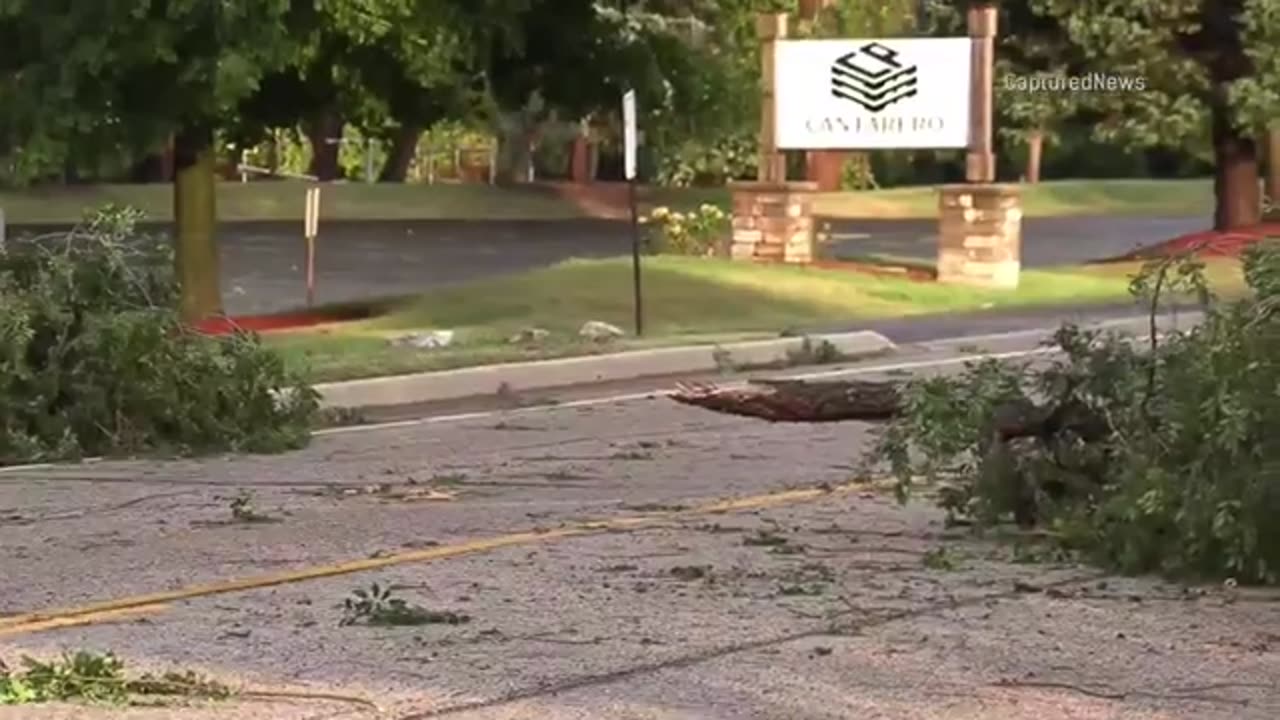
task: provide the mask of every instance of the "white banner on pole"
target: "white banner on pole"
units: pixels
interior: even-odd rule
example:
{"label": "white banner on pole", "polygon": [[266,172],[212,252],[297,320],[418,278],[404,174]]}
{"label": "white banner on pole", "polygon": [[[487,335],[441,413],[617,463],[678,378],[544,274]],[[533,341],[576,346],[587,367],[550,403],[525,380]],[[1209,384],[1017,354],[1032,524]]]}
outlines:
{"label": "white banner on pole", "polygon": [[628,90],[623,97],[624,142],[625,146],[625,180],[634,180],[636,176],[637,143],[636,108],[636,98],[634,90]]}

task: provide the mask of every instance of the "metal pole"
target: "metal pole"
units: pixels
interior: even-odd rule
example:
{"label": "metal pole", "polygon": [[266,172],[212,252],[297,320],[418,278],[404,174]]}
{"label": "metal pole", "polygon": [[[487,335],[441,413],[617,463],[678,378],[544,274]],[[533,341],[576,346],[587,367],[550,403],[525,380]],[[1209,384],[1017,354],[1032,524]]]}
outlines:
{"label": "metal pole", "polygon": [[637,180],[633,177],[628,184],[632,231],[633,280],[634,296],[634,321],[636,337],[640,337],[644,335],[642,294],[641,287],[641,236],[638,209],[637,186]]}

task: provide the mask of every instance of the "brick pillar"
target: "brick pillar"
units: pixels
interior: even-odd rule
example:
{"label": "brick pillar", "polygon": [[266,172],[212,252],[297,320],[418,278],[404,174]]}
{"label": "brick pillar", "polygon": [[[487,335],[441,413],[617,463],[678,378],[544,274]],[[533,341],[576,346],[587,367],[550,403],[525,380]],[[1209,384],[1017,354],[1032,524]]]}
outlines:
{"label": "brick pillar", "polygon": [[588,138],[584,135],[578,135],[571,141],[570,150],[571,155],[570,172],[570,178],[572,183],[588,183],[594,179],[590,173],[591,168],[590,157],[590,144]]}
{"label": "brick pillar", "polygon": [[819,192],[835,192],[841,190],[844,166],[848,153],[844,151],[821,150],[819,151],[807,151],[806,156],[806,180],[816,183]]}
{"label": "brick pillar", "polygon": [[1009,185],[981,184],[943,186],[940,191],[940,224],[939,228],[938,281],[998,288],[1017,288],[1019,280],[1022,212],[1018,187]]}
{"label": "brick pillar", "polygon": [[814,221],[812,213],[812,193],[817,192],[817,184],[808,182],[742,182],[729,184],[733,200],[733,228],[731,258],[739,260],[783,262],[800,264],[812,262],[814,256]]}

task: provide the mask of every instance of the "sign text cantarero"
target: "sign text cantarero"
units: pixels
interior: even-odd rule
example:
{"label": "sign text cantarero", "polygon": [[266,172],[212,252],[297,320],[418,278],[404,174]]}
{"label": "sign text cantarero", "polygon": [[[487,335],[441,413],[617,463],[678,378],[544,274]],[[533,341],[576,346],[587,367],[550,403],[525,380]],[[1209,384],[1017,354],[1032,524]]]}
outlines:
{"label": "sign text cantarero", "polygon": [[779,149],[963,148],[969,145],[972,40],[964,38],[946,38],[802,40],[779,41],[776,45],[774,89],[776,112],[775,138]]}

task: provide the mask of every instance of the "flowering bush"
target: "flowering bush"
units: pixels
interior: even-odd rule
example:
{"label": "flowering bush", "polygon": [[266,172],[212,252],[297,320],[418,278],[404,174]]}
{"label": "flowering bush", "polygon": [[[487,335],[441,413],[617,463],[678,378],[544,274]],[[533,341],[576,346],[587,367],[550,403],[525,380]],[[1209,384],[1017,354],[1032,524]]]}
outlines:
{"label": "flowering bush", "polygon": [[665,207],[656,207],[645,221],[651,228],[648,239],[650,251],[655,253],[700,256],[713,256],[721,253],[721,249],[728,235],[730,224],[729,215],[718,207],[705,203],[695,211],[686,213],[673,211]]}

